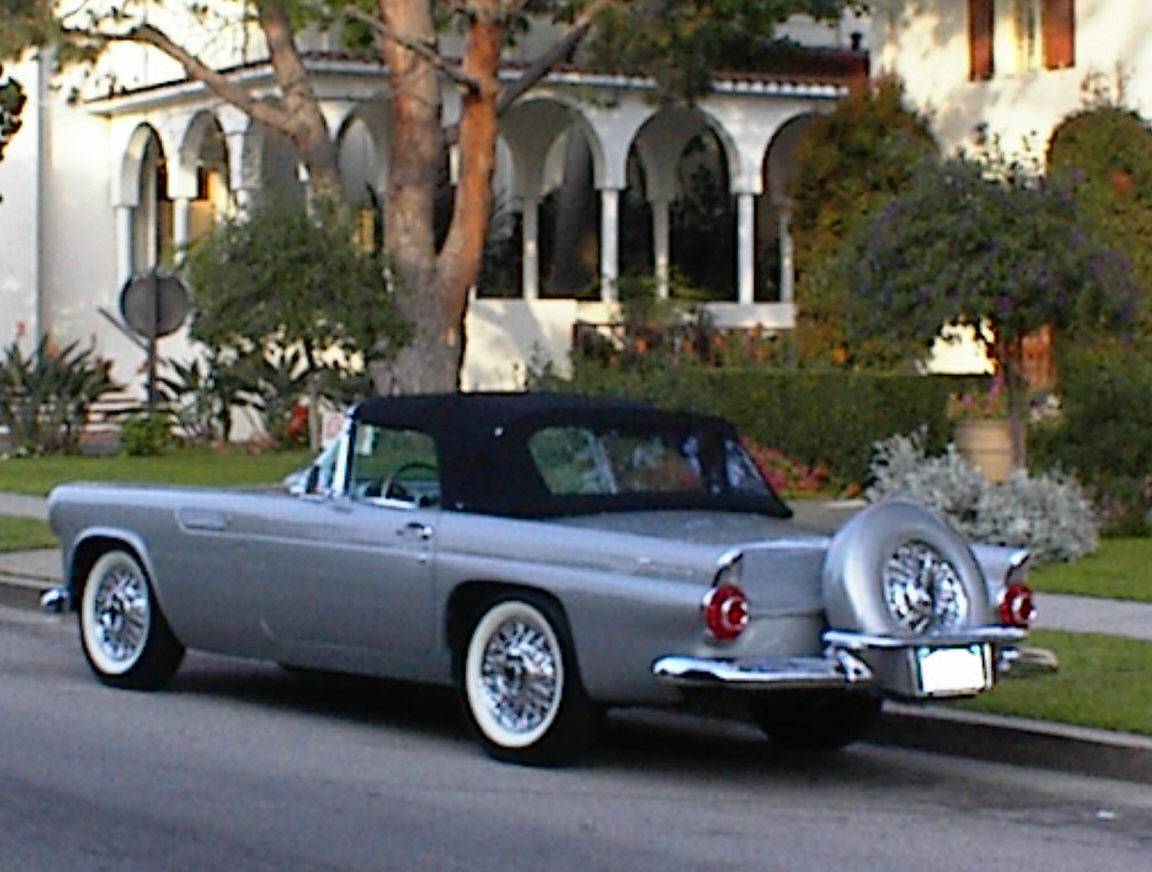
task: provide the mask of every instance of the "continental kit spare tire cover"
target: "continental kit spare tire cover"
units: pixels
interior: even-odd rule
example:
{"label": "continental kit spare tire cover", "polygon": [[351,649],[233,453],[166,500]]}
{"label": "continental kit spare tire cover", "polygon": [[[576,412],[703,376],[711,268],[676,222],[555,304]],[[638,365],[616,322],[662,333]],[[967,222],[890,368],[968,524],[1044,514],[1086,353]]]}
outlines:
{"label": "continental kit spare tire cover", "polygon": [[965,540],[934,512],[908,500],[888,500],[866,507],[835,534],[824,567],[823,592],[827,618],[831,628],[873,634],[907,636],[954,632],[985,624],[990,602],[983,576]]}

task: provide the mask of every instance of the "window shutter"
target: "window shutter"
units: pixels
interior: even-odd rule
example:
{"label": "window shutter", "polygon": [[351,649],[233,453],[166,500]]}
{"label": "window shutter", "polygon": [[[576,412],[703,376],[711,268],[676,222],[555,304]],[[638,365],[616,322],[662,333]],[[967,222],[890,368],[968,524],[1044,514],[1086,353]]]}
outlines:
{"label": "window shutter", "polygon": [[970,80],[977,81],[991,79],[994,71],[993,56],[994,17],[993,0],[968,0],[969,26]]}
{"label": "window shutter", "polygon": [[1047,69],[1060,69],[1073,66],[1075,62],[1074,51],[1075,39],[1074,16],[1074,0],[1044,0],[1042,15],[1044,64]]}

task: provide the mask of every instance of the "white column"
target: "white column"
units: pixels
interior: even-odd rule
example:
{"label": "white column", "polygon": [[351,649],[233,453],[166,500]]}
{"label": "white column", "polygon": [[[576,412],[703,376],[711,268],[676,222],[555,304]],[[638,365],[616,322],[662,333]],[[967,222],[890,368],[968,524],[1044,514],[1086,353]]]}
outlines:
{"label": "white column", "polygon": [[666,198],[651,201],[654,257],[654,272],[656,283],[656,294],[659,299],[667,299],[669,295],[670,273],[670,237],[669,202]]}
{"label": "white column", "polygon": [[618,300],[618,220],[619,188],[601,188],[601,226],[600,243],[601,277],[601,302],[610,303]]}
{"label": "white column", "polygon": [[741,193],[737,195],[738,216],[737,253],[738,275],[738,302],[742,304],[752,304],[754,300],[755,281],[754,270],[754,210],[754,195],[750,193]]}
{"label": "white column", "polygon": [[187,254],[187,249],[190,242],[190,226],[191,200],[187,197],[176,197],[173,202],[173,246],[175,253],[175,262],[178,266],[183,263]]}
{"label": "white column", "polygon": [[539,258],[538,235],[538,212],[539,200],[534,196],[523,198],[522,211],[522,297],[527,300],[535,300],[539,298]]}
{"label": "white column", "polygon": [[116,261],[117,293],[131,275],[133,267],[133,207],[124,205],[115,206],[116,239]]}
{"label": "white column", "polygon": [[794,245],[790,230],[790,203],[784,202],[778,205],[778,235],[780,270],[779,282],[780,286],[780,302],[794,302],[795,279],[794,258]]}
{"label": "white column", "polygon": [[248,147],[248,133],[241,131],[233,131],[226,134],[228,169],[228,189],[233,202],[237,218],[243,219],[247,217],[252,201],[252,192],[259,186],[260,170],[260,155]]}

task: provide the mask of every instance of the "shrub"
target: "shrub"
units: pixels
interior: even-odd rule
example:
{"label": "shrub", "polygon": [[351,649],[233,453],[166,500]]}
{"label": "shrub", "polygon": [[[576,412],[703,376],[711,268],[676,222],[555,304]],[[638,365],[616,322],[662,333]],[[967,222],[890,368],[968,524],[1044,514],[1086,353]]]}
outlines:
{"label": "shrub", "polygon": [[750,439],[744,439],[744,446],[772,487],[779,495],[789,498],[820,494],[830,486],[829,470],[823,464],[809,465],[798,462],[788,457],[778,449],[766,447]]}
{"label": "shrub", "polygon": [[173,445],[175,441],[171,429],[171,419],[168,414],[161,412],[152,412],[131,417],[124,421],[121,427],[121,451],[130,456],[152,456],[161,454]]}
{"label": "shrub", "polygon": [[894,78],[882,77],[862,86],[856,86],[826,115],[816,116],[800,137],[797,150],[797,167],[790,193],[794,203],[791,226],[798,269],[797,297],[801,302],[795,334],[800,356],[829,364],[845,362],[894,363],[901,350],[888,343],[857,341],[849,344],[843,321],[852,271],[839,268],[837,260],[847,241],[860,231],[872,215],[909,186],[915,168],[921,160],[937,152],[927,118],[905,108],[903,86]]}
{"label": "shrub", "polygon": [[45,335],[31,355],[25,356],[15,340],[4,352],[4,358],[0,362],[0,426],[7,428],[12,450],[18,454],[40,454],[69,449],[75,446],[92,405],[106,394],[119,388],[110,377],[111,363],[96,356],[94,349],[80,349],[77,341],[59,350]]}
{"label": "shrub", "polygon": [[241,393],[245,388],[244,381],[235,364],[223,363],[221,355],[210,350],[204,359],[194,359],[186,363],[167,361],[168,373],[158,380],[159,391],[174,424],[184,439],[194,442],[228,441],[233,426],[232,413],[234,408],[247,406],[251,404]]}
{"label": "shrub", "polygon": [[903,496],[925,505],[944,515],[962,534],[977,541],[1028,548],[1037,562],[1075,559],[1095,550],[1098,544],[1098,526],[1092,506],[1074,479],[1057,474],[1032,477],[1018,471],[1001,483],[991,483],[961,458],[951,443],[940,456],[927,456],[922,433],[896,436],[876,444],[873,465],[873,483],[866,495],[871,500]]}
{"label": "shrub", "polygon": [[861,481],[867,476],[872,444],[895,433],[926,427],[929,448],[943,447],[950,429],[945,414],[948,395],[956,383],[946,378],[839,370],[798,370],[763,367],[713,368],[697,365],[664,363],[660,366],[620,368],[577,359],[571,380],[546,373],[529,378],[530,388],[635,397],[663,407],[715,414],[732,421],[744,436],[770,448],[778,449],[794,461],[807,466],[826,465],[831,479],[844,482]]}
{"label": "shrub", "polygon": [[1148,246],[1148,229],[1152,224],[1152,129],[1136,114],[1118,106],[1104,104],[1089,108],[1066,119],[1054,134],[1049,150],[1049,172],[1068,180],[1080,211],[1088,219],[1103,242],[1123,253],[1132,263],[1135,278],[1142,291],[1141,317],[1146,327],[1152,324],[1149,295],[1152,291],[1152,246]]}
{"label": "shrub", "polygon": [[1152,340],[1133,341],[1097,339],[1089,343],[1064,343],[1058,347],[1058,368],[1061,374],[1062,416],[1034,427],[1030,435],[1035,468],[1061,468],[1073,471],[1092,493],[1108,533],[1147,533],[1145,518],[1152,505],[1148,488],[1152,462]]}

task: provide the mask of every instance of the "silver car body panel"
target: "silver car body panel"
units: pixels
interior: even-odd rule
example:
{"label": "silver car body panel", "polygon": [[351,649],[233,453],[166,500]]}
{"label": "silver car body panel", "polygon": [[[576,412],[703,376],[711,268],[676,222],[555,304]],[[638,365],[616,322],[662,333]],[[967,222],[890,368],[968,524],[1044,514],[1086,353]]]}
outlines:
{"label": "silver car body panel", "polygon": [[[448,628],[451,603],[462,586],[478,584],[530,588],[555,598],[568,621],[583,682],[591,698],[604,703],[659,703],[679,701],[684,685],[743,685],[749,688],[869,685],[875,666],[869,658],[884,645],[854,645],[834,632],[878,635],[866,626],[829,625],[830,554],[850,568],[870,554],[864,543],[804,532],[793,521],[736,511],[652,510],[527,519],[348,496],[348,459],[354,428],[346,427],[337,453],[335,484],[326,495],[78,483],[61,486],[50,495],[50,522],[62,543],[66,587],[51,600],[57,609],[72,603],[95,552],[114,542],[137,553],[176,637],[187,647],[290,664],[444,684],[454,680]],[[737,562],[749,605],[749,625],[733,642],[718,642],[705,629],[701,605],[721,571]],[[1005,581],[1023,569],[1026,553],[982,546],[974,551],[988,594],[970,628],[996,624],[995,605]],[[917,526],[927,523],[910,508],[884,510]],[[877,517],[859,523],[869,529],[884,525]],[[1006,637],[986,640],[989,646],[1013,642]],[[879,689],[904,693],[899,684]]]}

